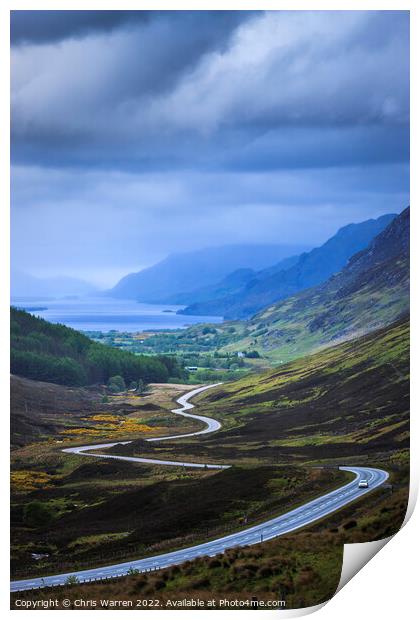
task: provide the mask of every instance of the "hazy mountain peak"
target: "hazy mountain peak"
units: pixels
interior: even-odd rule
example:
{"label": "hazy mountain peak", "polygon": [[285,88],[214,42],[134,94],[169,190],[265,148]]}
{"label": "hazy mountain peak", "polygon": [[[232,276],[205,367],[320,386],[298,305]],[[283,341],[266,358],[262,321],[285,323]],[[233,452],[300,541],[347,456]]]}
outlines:
{"label": "hazy mountain peak", "polygon": [[53,298],[71,296],[81,296],[93,294],[97,290],[95,286],[83,280],[67,276],[58,276],[46,278],[39,278],[18,270],[13,270],[11,274],[11,294],[12,298],[21,297],[42,298],[46,297]]}
{"label": "hazy mountain peak", "polygon": [[283,245],[240,244],[217,247],[211,247],[196,251],[172,254],[153,266],[136,273],[129,274],[120,280],[115,287],[107,293],[111,296],[121,298],[134,299],[144,302],[164,303],[181,294],[192,292],[216,284],[238,269],[260,270],[281,260],[293,254],[300,253],[306,247],[295,245]]}
{"label": "hazy mountain peak", "polygon": [[221,315],[227,318],[245,318],[251,316],[261,309],[270,304],[305,289],[321,283],[344,267],[351,256],[368,246],[374,237],[384,230],[397,215],[387,214],[376,219],[372,219],[340,228],[336,234],[329,239],[321,246],[304,253],[287,268],[280,264],[275,268],[263,270],[253,279],[244,286],[242,291],[203,303],[194,303],[187,307],[182,313],[195,315]]}

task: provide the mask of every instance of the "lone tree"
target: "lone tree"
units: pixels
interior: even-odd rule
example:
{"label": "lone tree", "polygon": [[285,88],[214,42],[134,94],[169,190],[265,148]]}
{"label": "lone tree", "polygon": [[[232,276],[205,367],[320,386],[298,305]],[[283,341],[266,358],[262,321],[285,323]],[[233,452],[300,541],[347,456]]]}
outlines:
{"label": "lone tree", "polygon": [[125,382],[123,377],[119,375],[114,376],[109,378],[107,386],[109,390],[110,391],[115,393],[124,391],[126,388]]}
{"label": "lone tree", "polygon": [[137,393],[141,394],[145,392],[147,388],[147,383],[146,383],[141,379],[139,379],[138,382],[137,389]]}

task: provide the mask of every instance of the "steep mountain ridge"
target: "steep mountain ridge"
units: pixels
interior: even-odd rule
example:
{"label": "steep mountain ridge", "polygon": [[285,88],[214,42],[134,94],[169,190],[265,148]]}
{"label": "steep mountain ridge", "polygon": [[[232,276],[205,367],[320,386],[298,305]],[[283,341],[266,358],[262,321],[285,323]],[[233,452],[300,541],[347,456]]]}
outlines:
{"label": "steep mountain ridge", "polygon": [[134,299],[141,302],[158,303],[179,303],[180,295],[218,284],[225,277],[239,269],[261,270],[290,256],[301,252],[307,248],[301,245],[235,245],[207,248],[201,250],[170,255],[155,265],[136,273],[129,274],[120,280],[107,294],[112,297]]}
{"label": "steep mountain ridge", "polygon": [[387,228],[374,238],[368,247],[353,256],[343,270],[322,284],[290,297],[266,308],[248,321],[245,337],[228,346],[227,350],[239,350],[256,349],[270,358],[286,361],[323,346],[369,332],[388,324],[409,311],[409,207],[389,224]]}
{"label": "steep mountain ridge", "polygon": [[181,314],[202,315],[221,315],[228,319],[240,319],[249,317],[273,302],[286,298],[295,293],[321,283],[344,267],[351,256],[367,247],[374,237],[385,229],[396,216],[392,213],[382,216],[375,220],[371,219],[357,224],[350,224],[342,228],[323,245],[303,254],[290,266],[280,264],[261,271],[253,278],[246,282],[241,290],[230,291],[225,297],[217,298],[208,301],[195,303],[180,311]]}
{"label": "steep mountain ridge", "polygon": [[248,268],[240,268],[229,274],[218,283],[189,292],[185,293],[180,293],[170,298],[169,301],[175,304],[187,304],[189,305],[194,303],[209,302],[229,296],[241,294],[245,287],[251,286],[251,284],[261,278],[263,274],[267,276],[283,269],[288,269],[298,262],[300,255],[294,255],[284,259],[274,265],[258,271]]}

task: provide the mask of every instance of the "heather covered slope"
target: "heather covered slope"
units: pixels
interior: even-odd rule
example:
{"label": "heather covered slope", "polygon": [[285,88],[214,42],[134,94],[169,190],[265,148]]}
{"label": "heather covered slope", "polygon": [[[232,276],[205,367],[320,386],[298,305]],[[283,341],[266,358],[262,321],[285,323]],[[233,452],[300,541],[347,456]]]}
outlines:
{"label": "heather covered slope", "polygon": [[326,283],[309,289],[267,308],[248,321],[245,336],[230,346],[225,350],[256,350],[275,361],[288,361],[313,350],[363,334],[391,323],[409,310],[409,208],[407,208],[364,250],[354,255],[343,270],[329,279]]}
{"label": "heather covered slope", "polygon": [[229,454],[230,459],[246,457],[274,457],[280,461],[313,460],[319,462],[332,459],[367,458],[378,458],[384,454],[397,459],[408,447],[409,417],[409,322],[407,318],[368,335],[325,350],[262,374],[249,376],[239,381],[223,385],[200,398],[200,413],[222,420],[223,430],[207,438],[204,445],[210,454]]}
{"label": "heather covered slope", "polygon": [[383,231],[395,217],[393,213],[356,224],[350,224],[342,228],[323,245],[303,254],[289,266],[282,263],[261,271],[243,285],[241,290],[232,289],[230,294],[223,297],[217,297],[205,302],[192,304],[182,311],[181,314],[202,315],[221,315],[229,319],[238,319],[250,317],[259,310],[276,301],[280,300],[312,286],[318,285],[343,268],[351,256],[367,247],[374,237]]}
{"label": "heather covered slope", "polygon": [[[122,462],[78,462],[57,451],[53,443],[43,444],[42,473],[49,466],[49,483],[29,494],[23,488],[12,497],[14,531],[13,570],[47,574],[102,563],[110,563],[190,545],[243,527],[244,515],[249,526],[319,494],[322,486],[336,485],[343,474],[329,465],[358,463],[387,468],[394,491],[383,488],[303,531],[256,548],[233,550],[222,556],[185,563],[179,568],[159,572],[151,583],[118,580],[123,596],[169,596],[192,590],[198,596],[197,588],[243,596],[246,580],[251,579],[250,593],[279,591],[278,575],[285,570],[289,592],[300,592],[303,583],[307,605],[319,601],[319,577],[315,577],[316,593],[296,576],[311,569],[329,577],[322,587],[322,596],[335,589],[341,567],[342,543],[382,538],[396,532],[404,518],[408,475],[408,321],[402,321],[389,328],[271,371],[218,387],[199,399],[200,413],[213,415],[223,421],[224,427],[216,434],[153,445],[140,440],[129,446],[145,455],[148,449],[156,458],[166,451],[176,458],[187,453],[229,462],[235,466],[217,473],[209,471],[172,471]],[[53,525],[35,528],[24,521],[24,506],[32,499],[42,500],[51,508]],[[29,448],[16,452],[17,482],[30,472],[39,475],[40,453]],[[49,555],[35,565],[30,554],[35,550],[47,550]],[[73,587],[90,589],[94,598],[97,584]],[[190,498],[196,499],[192,508]]]}
{"label": "heather covered slope", "polygon": [[82,424],[81,420],[88,415],[96,411],[103,411],[109,407],[101,401],[102,394],[100,390],[93,390],[80,387],[69,387],[52,383],[37,381],[11,375],[11,414],[10,418],[11,428],[11,444],[12,448],[45,439],[49,436],[62,430],[69,424],[77,420]]}

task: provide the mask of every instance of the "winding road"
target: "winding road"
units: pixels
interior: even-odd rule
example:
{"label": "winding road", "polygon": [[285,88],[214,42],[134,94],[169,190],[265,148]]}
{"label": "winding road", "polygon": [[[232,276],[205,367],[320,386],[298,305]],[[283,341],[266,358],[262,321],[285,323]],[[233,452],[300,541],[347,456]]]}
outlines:
{"label": "winding road", "polygon": [[[340,470],[352,472],[355,476],[353,480],[341,487],[290,511],[262,523],[214,540],[180,550],[132,561],[96,568],[43,577],[32,578],[11,582],[11,592],[64,585],[69,577],[75,577],[81,582],[87,582],[126,575],[129,570],[137,570],[141,572],[161,569],[204,556],[214,556],[231,548],[256,544],[294,531],[325,517],[370,492],[384,483],[389,476],[386,471],[369,467],[344,467]],[[102,458],[111,458],[128,461],[175,466],[220,468],[226,468],[230,465],[217,465],[170,461],[94,453],[89,451],[113,446],[122,443],[127,444],[131,442],[117,442],[63,449],[67,452]],[[185,413],[195,406],[188,402],[194,395],[220,384],[214,384],[193,390],[176,400],[182,407],[172,410],[175,414],[200,420],[207,425],[204,429],[193,433],[148,439],[148,441],[158,441],[198,435],[217,431],[221,426],[219,422],[211,418]],[[358,488],[360,478],[368,479],[369,488]]]}
{"label": "winding road", "polygon": [[[128,457],[116,455],[93,453],[92,450],[97,450],[110,448],[116,445],[127,445],[132,441],[119,442],[96,444],[68,448],[61,450],[64,452],[102,458],[121,460],[142,463],[149,463],[157,465],[177,466],[214,469],[225,469],[231,467],[228,465],[218,465],[202,463],[196,463],[154,459],[137,457]],[[202,430],[190,433],[160,437],[145,439],[149,442],[153,442],[176,439],[196,436],[214,432],[221,428],[221,424],[216,420],[208,417],[190,414],[185,412],[194,408],[194,404],[188,403],[189,399],[204,391],[221,385],[218,383],[197,388],[183,395],[175,401],[182,407],[171,410],[172,413],[201,421],[206,425]]]}

